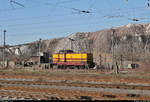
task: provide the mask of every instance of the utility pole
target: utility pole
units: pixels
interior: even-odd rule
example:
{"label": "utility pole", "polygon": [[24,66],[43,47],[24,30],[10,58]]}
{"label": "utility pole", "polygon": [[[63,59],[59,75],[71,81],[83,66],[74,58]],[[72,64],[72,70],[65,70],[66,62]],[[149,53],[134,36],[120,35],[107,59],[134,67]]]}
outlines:
{"label": "utility pole", "polygon": [[41,41],[42,39],[40,37],[39,42],[39,66],[40,64],[40,51]]}
{"label": "utility pole", "polygon": [[135,36],[133,34],[132,39],[132,65],[134,62],[134,38]]}
{"label": "utility pole", "polygon": [[114,37],[115,29],[112,28],[111,31],[112,29],[112,62],[115,74],[118,74],[118,66],[116,60],[114,56],[115,52],[114,47],[115,43],[114,42]]}
{"label": "utility pole", "polygon": [[123,68],[123,55],[120,55],[120,68]]}
{"label": "utility pole", "polygon": [[102,55],[100,53],[99,58],[99,64],[101,68],[102,65]]}
{"label": "utility pole", "polygon": [[114,29],[110,29],[112,30],[112,63],[114,69]]}
{"label": "utility pole", "polygon": [[5,44],[6,46],[5,38],[6,30],[2,31],[4,32],[4,38],[3,42],[4,40],[3,45],[3,64],[4,62],[3,67],[4,69],[5,65]]}

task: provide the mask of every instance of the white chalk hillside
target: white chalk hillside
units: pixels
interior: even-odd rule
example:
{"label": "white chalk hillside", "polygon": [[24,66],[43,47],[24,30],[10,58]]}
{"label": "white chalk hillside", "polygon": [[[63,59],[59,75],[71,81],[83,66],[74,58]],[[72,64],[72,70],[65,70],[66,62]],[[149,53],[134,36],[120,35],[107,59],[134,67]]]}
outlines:
{"label": "white chalk hillside", "polygon": [[[76,52],[92,52],[94,55],[94,60],[97,61],[99,53],[102,52],[107,53],[111,53],[112,51],[112,30],[110,29],[104,29],[106,30],[102,30],[94,32],[81,32],[75,33],[63,38],[58,38],[46,40],[42,40],[41,45],[41,51],[47,51],[51,54],[60,50],[65,49],[71,49],[71,48]],[[125,54],[130,56],[129,52],[130,53],[132,49],[133,48],[134,48],[134,52],[137,56],[138,54],[140,55],[144,52],[149,53],[150,51],[150,24],[130,24],[123,26],[114,28],[115,30],[115,38],[114,36],[115,42],[115,49],[118,55],[121,54]],[[39,42],[38,41],[30,44],[24,45],[26,44],[18,46],[20,49],[20,50],[25,57],[28,57],[32,55],[36,55],[38,51],[38,46]],[[16,46],[15,46],[11,48],[14,53],[19,56],[20,54]],[[0,50],[0,55],[1,59],[2,52]],[[11,59],[12,55],[8,55],[10,58]],[[71,41],[71,40],[68,39],[72,39],[72,44]]]}

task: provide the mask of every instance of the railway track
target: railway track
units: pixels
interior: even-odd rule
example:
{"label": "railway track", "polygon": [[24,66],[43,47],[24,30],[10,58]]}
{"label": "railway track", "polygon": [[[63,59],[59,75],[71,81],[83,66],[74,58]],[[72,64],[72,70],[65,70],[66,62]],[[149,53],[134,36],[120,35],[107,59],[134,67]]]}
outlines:
{"label": "railway track", "polygon": [[30,85],[16,84],[1,84],[1,87],[11,87],[9,86],[18,87],[25,87],[30,88],[28,87],[36,88],[40,88],[44,89],[42,88],[47,89],[57,89],[72,90],[86,91],[93,92],[111,92],[118,93],[131,94],[129,93],[134,94],[145,95],[149,95],[150,97],[150,90],[139,90],[125,89],[108,88],[102,88],[88,87],[82,87],[68,86],[63,86],[49,85]]}
{"label": "railway track", "polygon": [[56,94],[52,94],[37,92],[23,91],[18,90],[20,91],[13,90],[9,90],[5,89],[6,90],[2,89],[4,90],[0,90],[0,99],[5,100],[44,100],[42,99],[47,100],[61,100],[65,99],[60,96]]}
{"label": "railway track", "polygon": [[101,84],[87,83],[78,82],[74,82],[60,81],[53,81],[55,80],[51,81],[33,81],[29,80],[25,81],[25,80],[20,81],[22,80],[18,80],[14,79],[16,80],[0,80],[0,85],[5,84],[5,85],[9,84],[24,85],[44,85],[55,86],[53,85],[58,86],[63,86],[78,87],[82,87],[97,88],[110,88],[121,89],[125,89],[140,90],[150,90],[150,86],[142,85],[131,85],[115,84],[103,84],[105,83]]}
{"label": "railway track", "polygon": [[26,87],[7,86],[0,89],[0,99],[3,98],[3,99],[12,100],[30,100],[62,100],[94,100],[113,99],[111,100],[118,99],[123,99],[121,100],[128,99],[136,99],[140,100],[145,99],[150,99],[149,96],[144,95],[130,94],[119,94],[111,92],[95,92],[81,91],[73,90],[57,89],[50,89],[46,88],[46,89]]}
{"label": "railway track", "polygon": [[0,78],[0,99],[5,100],[5,99],[10,100],[39,100],[43,99],[50,100],[71,100],[71,99],[75,100],[79,99],[80,100],[87,100],[114,99],[141,99],[150,99],[150,86],[148,85],[132,85],[116,84],[106,83],[108,84],[100,83],[95,83],[77,82],[61,80],[46,80],[48,81],[41,80],[21,79],[4,79]]}

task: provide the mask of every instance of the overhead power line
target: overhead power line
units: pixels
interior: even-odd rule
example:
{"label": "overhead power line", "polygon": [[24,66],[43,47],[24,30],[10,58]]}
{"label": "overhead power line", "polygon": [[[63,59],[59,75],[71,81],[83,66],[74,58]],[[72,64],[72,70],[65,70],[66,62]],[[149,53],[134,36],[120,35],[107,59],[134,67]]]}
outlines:
{"label": "overhead power line", "polygon": [[128,18],[128,19],[136,22],[142,20],[147,19],[145,18]]}
{"label": "overhead power line", "polygon": [[13,0],[10,0],[10,4],[11,3],[18,5],[22,7],[26,7],[24,5]]}
{"label": "overhead power line", "polygon": [[86,10],[82,10],[74,8],[71,8],[76,11],[78,12],[75,12],[80,14],[83,13],[89,14],[90,13],[94,13],[92,11]]}
{"label": "overhead power line", "polygon": [[[53,3],[42,3],[42,2],[41,3],[38,3],[38,5],[26,6],[26,7],[23,4],[17,2],[15,3],[16,5],[22,6],[22,8],[15,8],[15,9],[0,9],[0,12],[6,12],[6,11],[16,11],[16,10],[30,9],[30,8],[42,7],[42,6],[53,6],[53,7],[62,7],[62,6],[57,6],[56,4],[53,4]],[[33,0],[29,0],[30,2],[36,3],[36,2],[39,2],[39,1],[33,1]],[[10,2],[12,4],[12,2]],[[73,0],[76,1],[76,0]],[[27,1],[27,0],[26,0]],[[13,3],[14,3],[14,2]],[[18,3],[18,4],[17,3]],[[20,5],[19,5],[20,4]],[[12,6],[13,6],[13,5]],[[14,7],[13,7],[14,8]]]}
{"label": "overhead power line", "polygon": [[49,6],[62,8],[69,9],[73,9],[70,7],[66,7],[58,4],[68,3],[80,1],[81,0],[71,0],[61,1],[60,3],[60,1],[56,3],[52,3],[39,1],[35,0],[37,1],[31,0],[24,0],[26,1],[33,2],[31,3],[37,4],[39,5],[26,6],[26,7],[22,4],[13,0],[10,0],[10,2],[12,6],[14,8],[14,6],[12,4],[13,3],[22,7],[22,8],[9,9],[0,9],[0,12],[13,11],[26,9],[29,8],[27,9],[33,8],[45,6]]}
{"label": "overhead power line", "polygon": [[41,5],[44,5],[58,7],[68,9],[72,9],[72,7],[68,7],[60,5],[57,4],[62,4],[66,2],[67,2],[80,1],[78,0],[69,0],[60,2],[60,1],[56,3],[53,3],[40,1],[35,0],[37,1],[32,0],[28,0],[33,3],[37,3]]}

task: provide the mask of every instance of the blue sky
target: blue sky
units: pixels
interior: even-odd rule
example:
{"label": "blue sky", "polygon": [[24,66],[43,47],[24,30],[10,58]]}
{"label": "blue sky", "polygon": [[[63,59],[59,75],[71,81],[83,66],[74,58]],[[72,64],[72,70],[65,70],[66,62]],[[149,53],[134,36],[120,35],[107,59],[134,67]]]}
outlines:
{"label": "blue sky", "polygon": [[[126,0],[15,0],[15,1],[24,5],[26,7],[22,7],[20,6],[15,4],[11,5],[9,1],[11,0],[0,0],[0,45],[2,45],[3,39],[3,30],[5,29],[7,30],[6,37],[6,43],[10,45],[14,45],[19,44],[26,43],[34,41],[39,40],[39,38],[45,39],[49,39],[59,37],[63,37],[71,34],[75,32],[92,32],[103,29],[110,28],[113,26],[118,26],[125,25],[129,23],[148,23],[150,19],[150,8],[147,8],[147,0],[129,0],[128,4],[127,5]],[[88,14],[86,13],[79,13],[79,11],[72,9],[74,8],[80,10],[87,10],[91,12],[93,12]],[[130,18],[137,18],[141,20],[137,22],[135,22],[128,19]],[[113,16],[115,18],[109,18],[109,16]]]}

